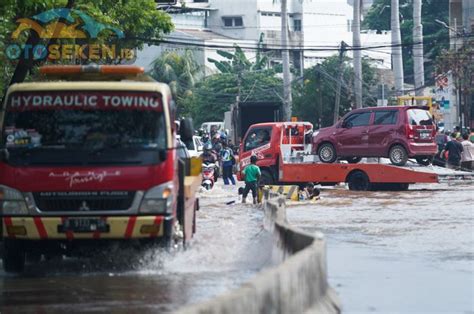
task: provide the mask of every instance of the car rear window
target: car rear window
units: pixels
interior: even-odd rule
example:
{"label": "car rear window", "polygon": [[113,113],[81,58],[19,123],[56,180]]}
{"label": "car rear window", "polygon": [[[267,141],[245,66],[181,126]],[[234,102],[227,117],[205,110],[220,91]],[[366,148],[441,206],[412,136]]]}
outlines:
{"label": "car rear window", "polygon": [[429,112],[427,110],[419,109],[408,109],[407,112],[409,120],[410,125],[418,126],[425,125],[433,125],[433,121],[431,116]]}
{"label": "car rear window", "polygon": [[375,111],[375,116],[374,125],[392,125],[397,123],[398,111],[394,110],[387,111],[383,110],[385,111]]}

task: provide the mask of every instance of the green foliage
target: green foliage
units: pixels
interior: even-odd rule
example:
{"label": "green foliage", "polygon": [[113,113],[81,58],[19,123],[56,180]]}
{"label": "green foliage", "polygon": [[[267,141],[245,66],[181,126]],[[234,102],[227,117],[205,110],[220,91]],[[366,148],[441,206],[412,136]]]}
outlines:
{"label": "green foliage", "polygon": [[183,114],[187,113],[185,109],[184,99],[192,94],[192,89],[198,80],[203,74],[199,65],[195,62],[193,52],[190,50],[186,50],[183,55],[173,52],[168,52],[163,54],[154,61],[152,70],[150,74],[152,77],[158,81],[166,83],[170,86],[173,96],[177,103],[178,114]]}
{"label": "green foliage", "polygon": [[[237,74],[243,71],[255,71],[264,70],[267,66],[269,62],[267,56],[262,54],[259,49],[257,53],[255,62],[250,62],[243,51],[239,46],[236,45],[234,46],[235,52],[233,53],[221,50],[217,50],[217,54],[218,54],[228,60],[219,61],[208,57],[208,61],[214,64],[218,70],[222,73],[232,73]],[[261,36],[259,45],[261,44],[262,38]]]}
{"label": "green foliage", "polygon": [[460,89],[463,94],[474,94],[474,39],[466,39],[464,45],[457,50],[446,50],[442,51],[436,62],[438,74],[444,74],[451,70],[456,86]]}
{"label": "green foliage", "polygon": [[[161,38],[165,33],[169,33],[174,27],[172,23],[171,18],[167,13],[156,9],[156,4],[154,0],[136,0],[132,1],[126,0],[74,0],[73,9],[80,10],[94,18],[97,22],[116,27],[124,32],[127,39],[125,46],[133,48],[142,48],[145,39],[152,38]],[[0,68],[2,75],[0,82],[0,90],[4,89],[8,83],[15,66],[15,64],[8,60],[4,54],[4,46],[10,39],[11,32],[16,29],[16,19],[30,17],[49,9],[65,7],[68,2],[67,0],[2,0],[2,4],[0,7]],[[22,39],[25,40],[26,36]]]}
{"label": "green foliage", "polygon": [[[432,82],[434,77],[435,67],[435,60],[442,50],[449,47],[449,37],[448,30],[434,21],[437,19],[448,23],[449,11],[449,0],[423,0],[422,15],[422,20],[424,39],[425,75],[427,82]],[[400,0],[401,32],[403,46],[402,50],[403,56],[405,79],[406,83],[413,83],[414,79],[413,70],[412,45],[413,41],[413,6],[411,0]],[[379,31],[391,29],[391,0],[375,0],[373,6],[364,18],[363,26],[368,29],[378,30]]]}
{"label": "green foliage", "polygon": [[[334,106],[337,88],[337,81],[339,76],[338,69],[339,60],[338,56],[332,56],[319,65],[305,70],[303,84],[295,84],[293,89],[294,93],[293,100],[293,115],[298,117],[299,120],[312,122],[315,126],[319,126],[319,119],[321,119],[322,126],[328,126],[333,124]],[[354,75],[352,67],[350,65],[350,60],[346,58],[343,67],[343,81],[341,93],[340,112],[340,116],[351,110],[353,91]],[[372,106],[376,104],[376,100],[370,96],[376,84],[375,68],[371,67],[367,60],[363,59],[362,65],[363,79],[363,102],[365,106]],[[322,103],[322,115],[318,116],[320,100]]]}

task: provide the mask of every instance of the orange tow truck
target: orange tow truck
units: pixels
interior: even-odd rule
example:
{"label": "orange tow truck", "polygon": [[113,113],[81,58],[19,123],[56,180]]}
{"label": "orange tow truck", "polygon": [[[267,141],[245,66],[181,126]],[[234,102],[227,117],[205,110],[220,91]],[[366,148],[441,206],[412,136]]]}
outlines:
{"label": "orange tow truck", "polygon": [[244,137],[240,147],[238,171],[237,175],[238,179],[242,178],[241,172],[250,162],[250,157],[256,154],[262,173],[262,184],[268,185],[279,184],[303,184],[307,182],[312,182],[324,185],[332,185],[347,182],[350,190],[407,190],[410,184],[423,183],[437,183],[442,179],[467,179],[472,180],[472,173],[465,173],[442,169],[442,172],[437,172],[435,168],[423,167],[424,166],[403,167],[380,163],[365,163],[351,164],[342,162],[329,164],[320,162],[317,156],[312,154],[311,140],[313,131],[311,122],[276,122],[274,123],[261,123],[252,125]]}

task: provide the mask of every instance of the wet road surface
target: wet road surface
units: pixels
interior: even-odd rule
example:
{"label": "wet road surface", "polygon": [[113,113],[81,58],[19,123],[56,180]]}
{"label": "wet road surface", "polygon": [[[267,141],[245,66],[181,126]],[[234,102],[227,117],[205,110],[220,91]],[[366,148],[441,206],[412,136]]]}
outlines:
{"label": "wet road surface", "polygon": [[130,313],[131,312],[169,312],[182,306],[205,300],[239,286],[264,267],[270,264],[271,256],[271,236],[262,229],[262,212],[251,205],[232,204],[226,205],[229,200],[237,200],[236,187],[227,189],[219,185],[213,190],[202,194],[201,209],[198,213],[197,232],[190,248],[185,251],[167,253],[155,250],[141,253],[133,258],[134,252],[115,252],[110,256],[94,259],[72,259],[43,261],[37,265],[29,265],[24,275],[18,276],[9,275],[0,271],[0,313],[41,312],[45,313],[71,311],[76,312],[96,312],[101,311]]}
{"label": "wet road surface", "polygon": [[340,295],[345,313],[474,313],[474,185],[452,186],[445,184],[413,185],[408,192],[353,192],[340,188],[321,191],[322,199],[314,204],[290,204],[288,211],[288,221],[309,231],[321,231],[325,233],[327,240],[329,277],[330,283]]}

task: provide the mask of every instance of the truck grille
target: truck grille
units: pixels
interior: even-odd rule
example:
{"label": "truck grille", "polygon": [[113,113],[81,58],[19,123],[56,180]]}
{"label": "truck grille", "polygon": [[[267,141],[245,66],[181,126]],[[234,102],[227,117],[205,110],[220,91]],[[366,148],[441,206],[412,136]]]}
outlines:
{"label": "truck grille", "polygon": [[113,211],[128,210],[132,205],[135,196],[135,192],[125,191],[97,191],[87,192],[82,191],[78,192],[43,192],[33,193],[34,200],[38,209],[44,212],[79,212],[102,211]]}

